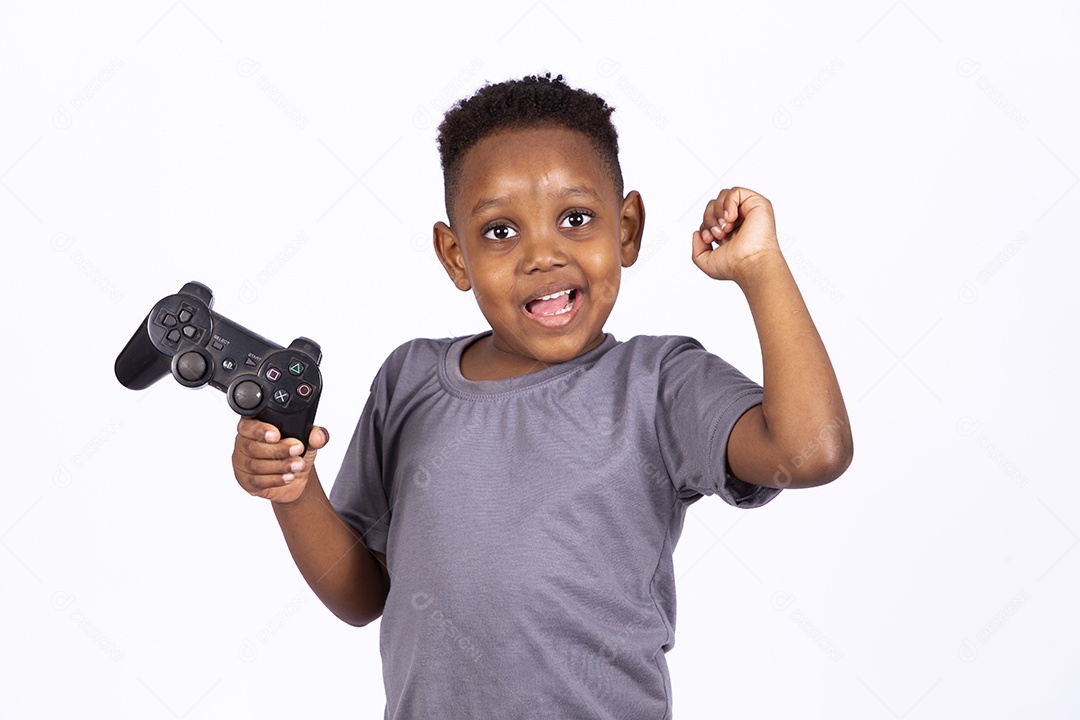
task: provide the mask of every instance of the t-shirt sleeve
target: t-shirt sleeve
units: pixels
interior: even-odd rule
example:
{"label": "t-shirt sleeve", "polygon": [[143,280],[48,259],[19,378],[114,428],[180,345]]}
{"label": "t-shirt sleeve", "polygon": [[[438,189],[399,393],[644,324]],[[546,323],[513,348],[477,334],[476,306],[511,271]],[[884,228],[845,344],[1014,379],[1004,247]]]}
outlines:
{"label": "t-shirt sleeve", "polygon": [[656,421],[663,461],[680,497],[690,503],[703,495],[718,495],[731,505],[742,508],[759,507],[772,499],[781,491],[742,481],[730,473],[727,462],[727,445],[730,434],[737,421],[746,411],[762,402],[763,388],[724,360],[706,351],[694,340],[685,338],[671,349],[661,362]]}
{"label": "t-shirt sleeve", "polygon": [[391,517],[388,487],[385,487],[382,457],[382,422],[385,415],[385,395],[381,370],[372,386],[370,394],[346,452],[329,496],[332,506],[359,535],[369,550],[385,554]]}

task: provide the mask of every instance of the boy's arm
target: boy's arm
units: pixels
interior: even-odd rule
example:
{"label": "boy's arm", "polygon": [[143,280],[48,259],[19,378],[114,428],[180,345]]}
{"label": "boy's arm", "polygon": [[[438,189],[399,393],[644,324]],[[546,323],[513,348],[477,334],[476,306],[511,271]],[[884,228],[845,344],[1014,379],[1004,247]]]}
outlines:
{"label": "boy's arm", "polygon": [[281,440],[279,431],[271,425],[246,417],[239,422],[233,457],[234,473],[241,486],[251,494],[270,499],[291,554],[305,580],[324,604],[343,621],[356,626],[365,625],[381,615],[389,587],[389,579],[383,554],[370,552],[361,539],[331,506],[319,480],[314,466],[315,454],[329,441],[325,429],[317,427],[311,432],[307,457],[299,457],[304,445],[293,439]]}
{"label": "boy's arm", "polygon": [[744,188],[725,189],[707,206],[702,225],[693,235],[693,258],[698,267],[713,278],[734,280],[746,295],[760,340],[763,363],[764,402],[745,413],[735,424],[728,441],[727,458],[732,475],[751,483],[776,488],[809,487],[828,483],[843,473],[852,460],[853,445],[846,409],[829,357],[779,247],[771,204],[762,196]]}

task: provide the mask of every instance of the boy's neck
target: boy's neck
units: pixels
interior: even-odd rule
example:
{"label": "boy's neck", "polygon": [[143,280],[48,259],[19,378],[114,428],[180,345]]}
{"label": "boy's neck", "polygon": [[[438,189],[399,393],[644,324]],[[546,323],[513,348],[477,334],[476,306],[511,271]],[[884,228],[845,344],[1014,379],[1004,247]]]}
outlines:
{"label": "boy's neck", "polygon": [[465,348],[460,361],[460,370],[463,377],[471,381],[488,381],[503,380],[534,373],[551,365],[536,359],[527,358],[500,350],[495,344],[493,335],[485,335]]}

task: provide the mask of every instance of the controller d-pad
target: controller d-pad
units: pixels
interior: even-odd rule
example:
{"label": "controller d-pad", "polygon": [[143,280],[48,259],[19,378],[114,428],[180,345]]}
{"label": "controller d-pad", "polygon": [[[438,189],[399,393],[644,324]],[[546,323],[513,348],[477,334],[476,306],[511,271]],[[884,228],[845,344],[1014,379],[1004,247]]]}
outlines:
{"label": "controller d-pad", "polygon": [[185,325],[182,330],[183,335],[189,339],[193,339],[198,333],[198,329],[192,325]]}
{"label": "controller d-pad", "polygon": [[173,315],[171,313],[165,312],[159,320],[160,324],[166,327],[171,328],[177,325],[177,318]]}
{"label": "controller d-pad", "polygon": [[179,329],[174,328],[168,332],[165,337],[166,341],[174,345],[178,343],[180,339],[181,334]]}
{"label": "controller d-pad", "polygon": [[179,314],[179,321],[182,323],[186,323],[190,322],[195,312],[188,306],[183,306]]}
{"label": "controller d-pad", "polygon": [[282,405],[287,405],[290,395],[285,389],[279,388],[274,392],[273,397],[275,401]]}

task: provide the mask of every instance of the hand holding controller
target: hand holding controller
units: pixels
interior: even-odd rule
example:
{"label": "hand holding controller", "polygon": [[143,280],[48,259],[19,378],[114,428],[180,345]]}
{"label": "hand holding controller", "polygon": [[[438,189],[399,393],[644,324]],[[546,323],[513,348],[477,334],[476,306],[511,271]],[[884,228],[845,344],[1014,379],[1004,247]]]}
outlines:
{"label": "hand holding controller", "polygon": [[188,387],[200,387],[207,384],[225,392],[230,407],[240,415],[254,417],[278,427],[282,437],[296,438],[306,445],[313,425],[322,385],[320,370],[321,350],[318,344],[306,338],[297,338],[286,349],[212,311],[213,295],[209,288],[197,282],[188,282],[178,293],[159,300],[117,358],[115,368],[116,377],[126,387],[137,390],[146,388],[170,372],[179,383]]}

